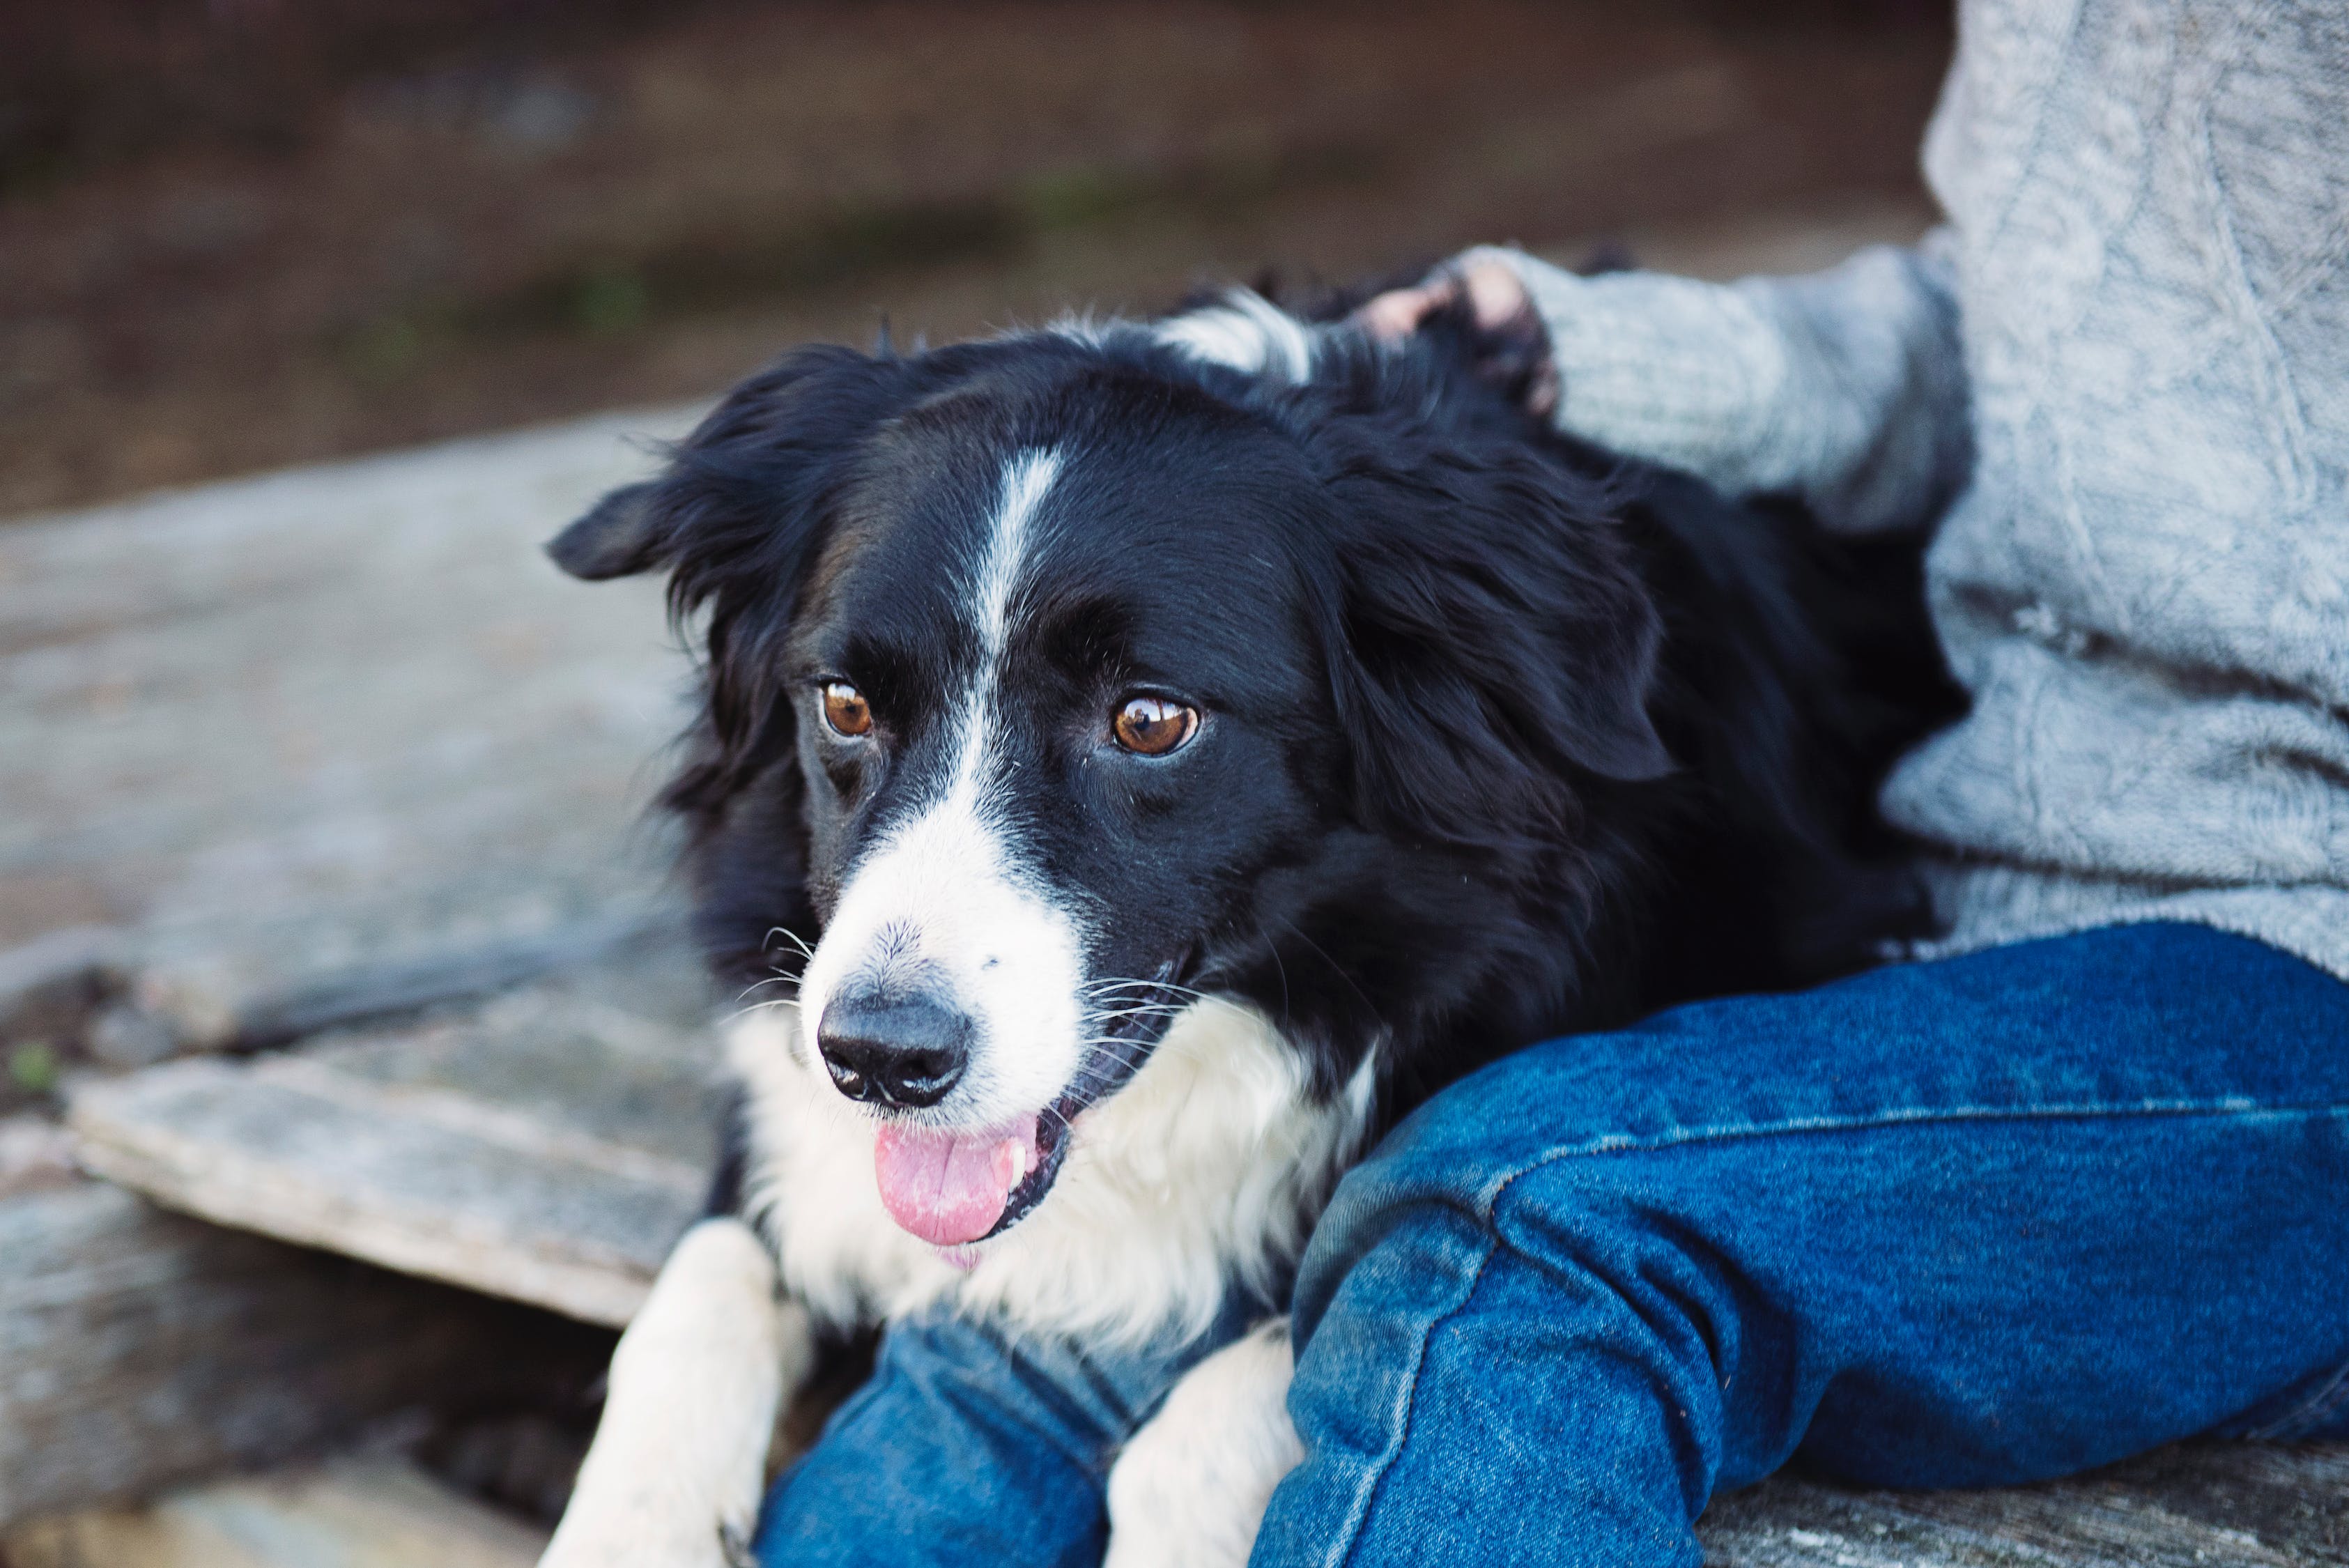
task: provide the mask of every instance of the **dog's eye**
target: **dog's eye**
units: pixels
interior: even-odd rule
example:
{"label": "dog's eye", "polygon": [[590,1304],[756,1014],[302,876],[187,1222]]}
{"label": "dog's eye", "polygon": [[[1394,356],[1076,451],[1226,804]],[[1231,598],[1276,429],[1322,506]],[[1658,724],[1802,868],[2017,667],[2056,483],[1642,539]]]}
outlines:
{"label": "dog's eye", "polygon": [[1118,711],[1112,726],[1117,742],[1126,751],[1154,757],[1169,753],[1187,742],[1199,727],[1197,710],[1159,696],[1140,695],[1128,699]]}
{"label": "dog's eye", "polygon": [[866,735],[873,727],[873,717],[867,700],[856,687],[843,680],[826,683],[823,690],[824,718],[836,733],[852,738]]}

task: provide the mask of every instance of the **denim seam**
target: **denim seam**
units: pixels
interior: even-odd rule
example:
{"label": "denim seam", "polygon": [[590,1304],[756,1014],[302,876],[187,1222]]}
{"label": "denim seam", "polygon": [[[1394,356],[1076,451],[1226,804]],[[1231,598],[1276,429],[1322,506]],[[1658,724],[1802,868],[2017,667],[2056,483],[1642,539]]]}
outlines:
{"label": "denim seam", "polygon": [[2349,1363],[2344,1363],[2316,1392],[2283,1416],[2240,1434],[2245,1440],[2268,1441],[2288,1438],[2319,1425],[2349,1401]]}
{"label": "denim seam", "polygon": [[1400,1398],[1391,1413],[1387,1446],[1357,1486],[1346,1520],[1332,1538],[1330,1550],[1323,1560],[1328,1568],[1344,1568],[1359,1546],[1373,1497],[1399,1456],[1406,1439],[1432,1336],[1441,1326],[1456,1317],[1475,1293],[1500,1244],[1497,1238],[1487,1238],[1482,1253],[1454,1301],[1443,1311],[1429,1317],[1420,1334]]}
{"label": "denim seam", "polygon": [[1501,1175],[1482,1196],[1478,1214],[1488,1227],[1507,1188],[1519,1179],[1557,1162],[1601,1155],[1658,1151],[1705,1144],[1735,1142],[1806,1134],[1873,1131],[1944,1123],[2060,1120],[2085,1121],[2162,1116],[2221,1116],[2257,1120],[2349,1116],[2349,1106],[2329,1101],[2291,1106],[2263,1106],[2243,1097],[2209,1101],[2146,1101],[2129,1105],[2084,1103],[2030,1107],[1972,1106],[1874,1114],[1864,1116],[1797,1117],[1772,1123],[1735,1124],[1678,1129],[1654,1136],[1611,1135],[1546,1151]]}

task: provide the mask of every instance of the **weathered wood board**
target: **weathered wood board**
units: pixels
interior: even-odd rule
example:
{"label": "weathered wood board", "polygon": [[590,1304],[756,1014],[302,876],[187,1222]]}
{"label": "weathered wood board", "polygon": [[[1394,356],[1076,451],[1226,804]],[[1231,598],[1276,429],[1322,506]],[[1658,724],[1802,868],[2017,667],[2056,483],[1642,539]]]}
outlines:
{"label": "weathered wood board", "polygon": [[191,1057],[77,1090],[70,1116],[83,1166],[171,1206],[212,1220],[616,1326],[632,1315],[673,1241],[698,1214],[711,1165],[721,1090],[698,970],[683,947],[660,945],[612,970],[541,981],[475,1008],[397,1029],[330,1036],[305,1049],[244,1059]]}
{"label": "weathered wood board", "polygon": [[[663,746],[678,728],[688,663],[666,635],[657,583],[579,586],[544,561],[539,545],[605,488],[648,471],[643,436],[678,433],[684,415],[628,416],[227,483],[0,530],[0,971],[9,951],[63,927],[119,934],[81,940],[184,1044],[264,1044],[448,996],[483,993],[671,917],[661,834],[640,818]],[[26,1011],[72,990],[70,976],[43,972]]]}
{"label": "weathered wood board", "polygon": [[141,1507],[95,1511],[38,1521],[0,1540],[8,1568],[530,1568],[544,1547],[545,1532],[455,1493],[398,1457],[351,1458],[265,1475],[235,1478],[174,1491]]}
{"label": "weathered wood board", "polygon": [[607,1336],[546,1315],[163,1212],[118,1188],[88,1182],[23,1192],[0,1202],[0,1525],[143,1495],[188,1478],[288,1458],[395,1410],[441,1403],[561,1398],[608,1355]]}
{"label": "weathered wood board", "polygon": [[1702,1524],[1707,1568],[2333,1568],[2349,1563],[2349,1449],[2338,1445],[2298,1449],[2248,1443],[2199,1443],[2168,1449],[2086,1476],[2014,1490],[1930,1493],[1856,1491],[1782,1477],[1717,1501]]}

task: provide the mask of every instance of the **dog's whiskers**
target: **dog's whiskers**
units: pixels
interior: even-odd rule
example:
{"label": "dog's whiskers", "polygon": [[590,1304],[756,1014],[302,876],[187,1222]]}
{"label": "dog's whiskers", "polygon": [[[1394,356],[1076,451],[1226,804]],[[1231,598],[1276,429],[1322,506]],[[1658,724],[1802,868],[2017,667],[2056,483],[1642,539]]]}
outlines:
{"label": "dog's whiskers", "polygon": [[1041,1117],[1048,1117],[1057,1125],[1063,1135],[1073,1134],[1073,1128],[1068,1115],[1063,1113],[1055,1106],[1047,1106],[1041,1113]]}
{"label": "dog's whiskers", "polygon": [[1083,1045],[1088,1049],[1098,1051],[1117,1065],[1130,1069],[1138,1067],[1148,1056],[1153,1047],[1142,1042],[1104,1036],[1084,1042]]}
{"label": "dog's whiskers", "polygon": [[792,998],[778,998],[754,1002],[739,1008],[723,1018],[719,1024],[720,1029],[758,1012],[770,1010],[792,1004]]}
{"label": "dog's whiskers", "polygon": [[738,1002],[756,992],[770,986],[783,984],[798,987],[802,983],[802,976],[780,971],[767,979],[750,984],[737,995]]}
{"label": "dog's whiskers", "polygon": [[1126,977],[1112,977],[1087,983],[1079,989],[1087,994],[1104,993],[1118,990],[1141,990],[1202,1000],[1206,993],[1169,981]]}
{"label": "dog's whiskers", "polygon": [[788,928],[780,925],[770,929],[762,940],[762,947],[771,947],[778,936],[787,940],[804,961],[812,961],[815,955],[812,948],[802,939]]}

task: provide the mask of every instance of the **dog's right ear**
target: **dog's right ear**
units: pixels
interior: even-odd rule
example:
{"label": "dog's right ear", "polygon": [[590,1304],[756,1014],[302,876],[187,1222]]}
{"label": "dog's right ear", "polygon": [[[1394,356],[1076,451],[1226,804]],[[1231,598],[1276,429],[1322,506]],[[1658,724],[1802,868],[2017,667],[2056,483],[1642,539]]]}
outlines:
{"label": "dog's right ear", "polygon": [[700,645],[705,710],[697,756],[669,791],[671,805],[713,820],[745,783],[777,756],[792,731],[790,694],[781,688],[781,656],[807,565],[822,545],[833,498],[868,436],[919,392],[921,361],[869,356],[838,346],[812,346],[796,350],[740,385],[671,453],[658,477],[614,491],[547,545],[559,567],[578,577],[598,580],[656,570],[667,571],[669,609],[683,633]]}
{"label": "dog's right ear", "polygon": [[596,581],[636,574],[660,564],[659,532],[656,524],[657,482],[643,482],[614,490],[546,545],[546,553],[562,570],[577,578]]}
{"label": "dog's right ear", "polygon": [[914,362],[833,346],[811,346],[795,350],[734,389],[687,439],[671,447],[667,467],[657,478],[615,490],[549,543],[546,551],[561,569],[582,579],[601,580],[658,569],[673,570],[672,600],[682,612],[727,597],[730,576],[746,567],[748,582],[768,589],[787,585],[792,566],[818,526],[822,504],[843,463],[880,421],[901,406],[917,376]]}

